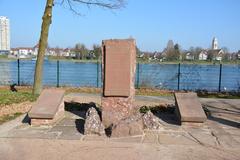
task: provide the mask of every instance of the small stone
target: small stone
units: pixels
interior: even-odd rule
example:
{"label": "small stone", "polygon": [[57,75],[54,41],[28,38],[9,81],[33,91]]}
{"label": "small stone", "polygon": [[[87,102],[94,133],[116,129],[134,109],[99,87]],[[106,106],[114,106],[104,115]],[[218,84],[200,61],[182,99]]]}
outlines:
{"label": "small stone", "polygon": [[89,109],[86,114],[86,118],[84,126],[84,134],[87,135],[97,134],[98,135],[105,135],[105,128],[102,123],[100,119],[100,117],[96,109],[92,107],[92,108]]}
{"label": "small stone", "polygon": [[112,132],[111,137],[126,137],[131,136],[142,135],[143,133],[143,124],[142,115],[140,114],[136,114],[138,115],[133,115],[123,120],[122,120],[117,124],[112,127]]}
{"label": "small stone", "polygon": [[155,130],[160,129],[161,125],[162,126],[160,122],[159,118],[158,118],[150,111],[149,111],[143,115],[143,119],[144,127],[151,130]]}

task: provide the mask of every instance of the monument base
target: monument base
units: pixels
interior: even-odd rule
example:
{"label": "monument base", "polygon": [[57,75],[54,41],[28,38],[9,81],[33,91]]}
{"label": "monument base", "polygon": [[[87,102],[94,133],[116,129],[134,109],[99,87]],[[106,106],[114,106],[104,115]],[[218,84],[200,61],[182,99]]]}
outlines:
{"label": "monument base", "polygon": [[121,120],[118,124],[114,125],[113,124],[112,130],[111,137],[123,137],[134,136],[143,135],[144,124],[143,121],[142,114],[138,113],[138,114],[131,115],[131,116],[125,119]]}
{"label": "monument base", "polygon": [[138,112],[138,108],[137,107],[133,105],[133,97],[102,97],[102,119],[103,123],[106,128],[112,125],[119,123],[119,121],[137,113]]}

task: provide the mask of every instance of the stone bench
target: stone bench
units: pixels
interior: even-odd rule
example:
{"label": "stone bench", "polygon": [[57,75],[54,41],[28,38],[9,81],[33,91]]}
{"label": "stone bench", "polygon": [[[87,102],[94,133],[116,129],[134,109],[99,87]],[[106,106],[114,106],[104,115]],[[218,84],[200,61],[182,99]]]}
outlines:
{"label": "stone bench", "polygon": [[31,120],[31,125],[47,125],[51,124],[55,122],[64,116],[64,90],[58,89],[47,89],[43,90],[36,102],[32,107],[28,114],[28,115]]}
{"label": "stone bench", "polygon": [[196,93],[190,92],[192,93],[176,93],[174,94],[176,105],[176,113],[181,123],[181,124],[198,123],[202,123],[206,121],[207,119],[206,115],[204,111],[200,102],[199,101]]}

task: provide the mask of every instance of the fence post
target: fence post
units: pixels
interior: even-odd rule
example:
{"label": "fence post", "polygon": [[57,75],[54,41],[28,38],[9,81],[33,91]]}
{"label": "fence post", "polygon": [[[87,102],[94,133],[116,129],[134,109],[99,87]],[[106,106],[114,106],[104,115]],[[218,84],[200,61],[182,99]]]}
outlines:
{"label": "fence post", "polygon": [[17,77],[18,80],[18,86],[20,86],[20,59],[17,59],[17,70],[18,74],[17,72],[18,78]]}
{"label": "fence post", "polygon": [[97,60],[97,89],[99,86],[99,60]]}
{"label": "fence post", "polygon": [[139,89],[139,85],[140,71],[140,65],[138,61],[137,66],[137,89]]}
{"label": "fence post", "polygon": [[221,92],[221,88],[222,74],[222,64],[220,64],[220,68],[219,77],[219,87],[218,91]]}
{"label": "fence post", "polygon": [[180,73],[181,75],[180,71],[181,65],[179,62],[178,67],[178,92],[180,89]]}
{"label": "fence post", "polygon": [[59,60],[57,60],[57,87],[59,87],[59,75],[60,77],[59,72]]}

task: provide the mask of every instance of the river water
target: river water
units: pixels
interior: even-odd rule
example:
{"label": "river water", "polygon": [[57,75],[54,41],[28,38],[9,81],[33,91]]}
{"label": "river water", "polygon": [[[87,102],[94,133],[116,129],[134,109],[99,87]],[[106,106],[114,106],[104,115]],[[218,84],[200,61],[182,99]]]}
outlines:
{"label": "river water", "polygon": [[[179,69],[179,64],[137,64],[136,79],[136,87],[150,87],[164,89],[177,90],[178,88],[181,90],[199,90],[218,91],[220,86],[221,91],[240,91],[240,65],[222,65],[222,70],[220,73],[220,64],[213,65],[193,64],[181,64]],[[101,87],[101,64],[93,63],[85,63],[66,61],[60,61],[59,66],[59,86],[88,87]],[[0,60],[0,85],[7,85],[19,82],[18,81],[18,65],[17,61],[12,61]],[[21,60],[19,67],[19,80],[21,85],[32,85],[34,73],[35,61],[27,60]],[[57,86],[57,61],[44,61],[43,81],[44,85],[51,86]]]}

